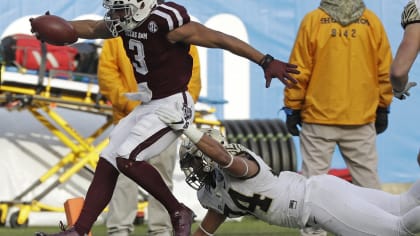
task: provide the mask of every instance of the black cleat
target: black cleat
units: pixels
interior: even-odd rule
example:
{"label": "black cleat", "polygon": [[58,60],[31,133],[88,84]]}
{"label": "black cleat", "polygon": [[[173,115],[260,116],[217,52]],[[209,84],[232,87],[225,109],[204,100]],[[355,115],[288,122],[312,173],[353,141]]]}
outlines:
{"label": "black cleat", "polygon": [[64,230],[61,232],[52,234],[48,234],[41,232],[37,232],[36,231],[35,236],[80,236],[77,232],[74,227],[72,227],[66,230]]}

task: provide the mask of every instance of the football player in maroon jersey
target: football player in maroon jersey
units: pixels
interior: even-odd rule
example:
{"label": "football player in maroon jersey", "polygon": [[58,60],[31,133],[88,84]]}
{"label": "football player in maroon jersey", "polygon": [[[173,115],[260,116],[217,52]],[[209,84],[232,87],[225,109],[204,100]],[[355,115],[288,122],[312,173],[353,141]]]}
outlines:
{"label": "football player in maroon jersey", "polygon": [[[130,114],[119,122],[110,135],[109,145],[102,151],[92,182],[87,193],[84,206],[78,219],[74,226],[60,233],[54,235],[80,236],[88,233],[99,215],[109,202],[113,192],[117,178],[120,172],[132,179],[163,204],[170,214],[175,236],[189,236],[194,213],[177,200],[165,184],[157,171],[145,161],[160,153],[179,136],[182,132],[175,132],[159,119],[154,112],[158,107],[165,107],[182,111],[188,125],[192,123],[194,112],[193,100],[187,90],[187,85],[191,76],[192,66],[192,59],[189,53],[190,44],[211,48],[221,48],[248,59],[258,64],[262,67],[266,81],[266,88],[270,86],[272,78],[277,78],[287,86],[292,86],[297,82],[291,75],[300,73],[295,66],[275,59],[268,54],[265,55],[246,43],[234,37],[208,28],[196,22],[191,21],[186,9],[182,6],[172,2],[157,5],[156,0],[104,0],[103,5],[108,10],[103,20],[85,20],[69,21],[75,30],[77,37],[87,39],[121,37],[127,54],[132,63],[138,86],[138,92],[124,94],[128,99],[141,101],[142,105],[133,110]],[[48,42],[47,37],[42,35],[33,28],[33,32],[42,40]],[[43,232],[38,235],[48,235]]]}

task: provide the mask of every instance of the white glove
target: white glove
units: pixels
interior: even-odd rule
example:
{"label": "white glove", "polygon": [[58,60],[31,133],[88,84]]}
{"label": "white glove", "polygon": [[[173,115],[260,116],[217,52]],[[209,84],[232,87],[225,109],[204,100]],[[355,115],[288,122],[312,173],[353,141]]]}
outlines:
{"label": "white glove", "polygon": [[138,92],[128,92],[123,95],[129,100],[136,101],[140,101],[143,103],[147,103],[151,101],[152,97],[152,91],[148,88],[147,83],[148,82],[142,82],[137,85],[138,89]]}
{"label": "white glove", "polygon": [[198,143],[203,135],[203,133],[193,126],[190,120],[185,116],[190,116],[190,114],[184,114],[183,104],[177,103],[176,106],[177,109],[172,108],[163,106],[158,108],[154,113],[157,114],[161,121],[168,125],[172,129],[175,131],[182,131],[194,144]]}
{"label": "white glove", "polygon": [[406,99],[407,96],[410,96],[409,89],[410,91],[410,88],[414,87],[418,84],[415,82],[408,82],[405,87],[402,91],[397,91],[393,89],[393,91],[394,97],[399,99],[402,100]]}

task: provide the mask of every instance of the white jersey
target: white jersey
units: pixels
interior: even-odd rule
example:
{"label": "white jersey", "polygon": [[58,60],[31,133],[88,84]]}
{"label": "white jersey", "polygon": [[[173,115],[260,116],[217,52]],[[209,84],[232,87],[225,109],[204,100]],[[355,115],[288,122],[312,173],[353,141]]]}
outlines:
{"label": "white jersey", "polygon": [[404,29],[408,24],[419,23],[420,23],[420,0],[410,0],[404,8],[404,9],[401,15],[401,24]]}
{"label": "white jersey", "polygon": [[413,184],[409,191],[401,195],[394,195],[379,190],[359,187],[337,177],[325,174],[311,177],[307,179],[302,175],[292,172],[281,172],[279,176],[274,175],[269,167],[264,163],[263,159],[241,145],[235,144],[230,144],[224,147],[230,154],[235,155],[245,152],[258,163],[260,170],[253,178],[243,179],[232,177],[225,171],[216,168],[212,180],[198,191],[198,198],[203,207],[212,209],[230,218],[245,215],[253,215],[259,219],[275,225],[286,227],[301,228],[307,225],[322,228],[335,235],[350,236],[370,236],[374,235],[387,236],[406,236],[420,233],[420,226],[418,219],[420,219],[420,180]]}
{"label": "white jersey", "polygon": [[[241,152],[246,152],[256,161],[260,168],[259,172],[253,177],[245,180],[236,178],[231,176],[226,172],[217,168],[214,174],[215,186],[206,185],[198,191],[198,198],[201,204],[205,208],[210,208],[230,218],[246,215],[253,215],[262,220],[272,224],[287,227],[301,227],[307,222],[302,222],[302,214],[305,192],[306,178],[299,174],[287,171],[281,172],[279,176],[273,174],[270,167],[261,158],[251,151],[240,145]],[[235,144],[229,144],[238,147],[240,146]],[[226,149],[229,151],[229,145]],[[230,153],[236,155],[239,153]]]}

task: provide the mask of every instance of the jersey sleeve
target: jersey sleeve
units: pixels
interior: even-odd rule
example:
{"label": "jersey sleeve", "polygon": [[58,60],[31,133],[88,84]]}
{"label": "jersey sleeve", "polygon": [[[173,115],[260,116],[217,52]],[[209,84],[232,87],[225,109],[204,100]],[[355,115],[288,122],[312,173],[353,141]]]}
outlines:
{"label": "jersey sleeve", "polygon": [[401,25],[405,30],[405,27],[409,24],[416,23],[420,23],[420,17],[419,10],[418,10],[416,2],[420,2],[419,1],[413,2],[415,1],[410,1],[405,7],[402,13],[401,18]]}
{"label": "jersey sleeve", "polygon": [[218,213],[220,214],[224,214],[224,212],[218,208],[218,205],[220,205],[220,202],[218,202],[219,198],[214,196],[213,195],[212,191],[207,190],[206,187],[203,187],[197,191],[197,197],[202,207],[206,209],[212,209]]}
{"label": "jersey sleeve", "polygon": [[190,22],[190,17],[187,11],[184,7],[173,2],[166,2],[168,3],[161,4],[151,13],[160,17],[164,23],[163,24],[164,28],[165,26],[168,33],[169,32]]}

